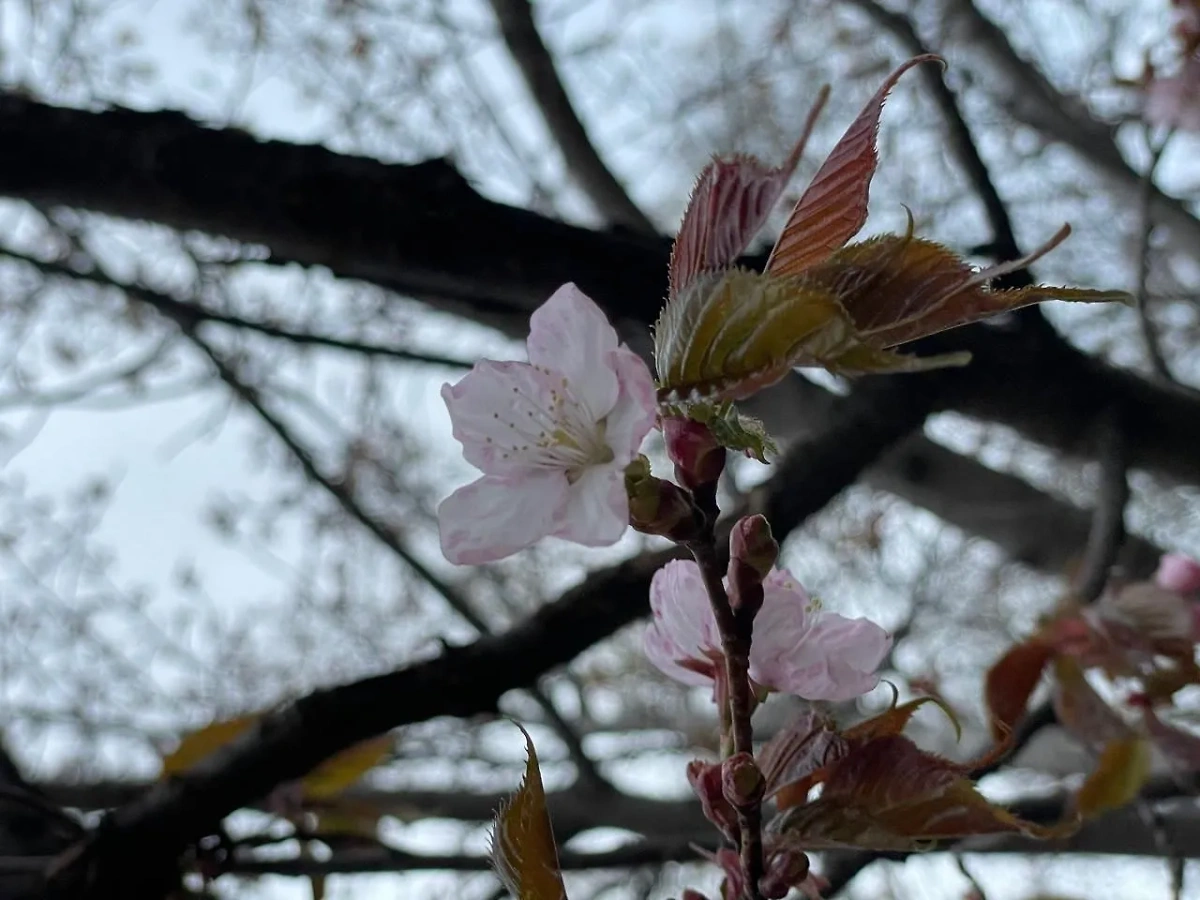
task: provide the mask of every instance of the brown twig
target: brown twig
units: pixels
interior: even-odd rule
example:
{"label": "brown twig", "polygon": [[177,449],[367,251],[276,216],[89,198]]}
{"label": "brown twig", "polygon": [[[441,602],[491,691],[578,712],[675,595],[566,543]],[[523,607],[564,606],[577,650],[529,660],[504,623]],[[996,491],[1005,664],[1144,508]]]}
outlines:
{"label": "brown twig", "polygon": [[1083,604],[1094,602],[1101,594],[1109,578],[1109,573],[1125,535],[1124,511],[1129,499],[1128,470],[1128,451],[1124,428],[1119,414],[1114,408],[1100,422],[1098,441],[1098,453],[1100,472],[1091,529],[1074,593]]}
{"label": "brown twig", "polygon": [[1137,274],[1134,295],[1140,331],[1151,368],[1156,377],[1167,382],[1174,381],[1170,368],[1163,354],[1156,330],[1149,312],[1148,284],[1150,269],[1150,247],[1154,224],[1154,215],[1155,173],[1173,133],[1169,131],[1157,145],[1152,143],[1147,132],[1147,142],[1150,152],[1150,159],[1142,179],[1138,208],[1138,227]]}
{"label": "brown twig", "polygon": [[[973,136],[960,110],[957,98],[946,82],[943,71],[937,67],[925,65],[918,70],[945,123],[950,141],[950,148],[984,208],[993,237],[987,248],[989,254],[1001,261],[1017,260],[1022,256],[1007,209],[980,154]],[[844,0],[868,16],[877,24],[890,33],[915,57],[933,52],[921,38],[911,20],[903,14],[886,8],[874,0]],[[1031,284],[1032,280],[1027,269],[1008,274],[1003,280],[1006,287],[1018,287]]]}
{"label": "brown twig", "polygon": [[507,48],[518,67],[552,137],[559,147],[567,168],[598,209],[610,222],[649,235],[658,234],[655,226],[634,203],[598,153],[576,111],[559,76],[553,57],[537,29],[530,0],[490,0]]}
{"label": "brown twig", "polygon": [[[700,570],[720,634],[726,669],[725,673],[728,708],[728,716],[722,715],[722,722],[728,720],[733,753],[753,755],[752,713],[754,704],[749,675],[749,657],[755,608],[733,610],[723,582],[723,570],[716,552],[715,537],[711,525],[716,515],[711,515],[708,533],[703,540],[690,543],[688,547]],[[739,850],[744,875],[746,900],[761,900],[758,884],[764,872],[761,799],[736,805],[740,835]]]}
{"label": "brown twig", "polygon": [[61,262],[40,259],[8,248],[0,248],[0,256],[30,265],[45,275],[118,290],[152,308],[173,322],[197,324],[207,322],[219,324],[304,346],[315,346],[361,354],[458,369],[471,368],[472,362],[365,341],[343,339],[324,334],[296,330],[253,319],[213,310],[195,300],[185,301],[142,285],[122,282],[95,268],[84,271]]}

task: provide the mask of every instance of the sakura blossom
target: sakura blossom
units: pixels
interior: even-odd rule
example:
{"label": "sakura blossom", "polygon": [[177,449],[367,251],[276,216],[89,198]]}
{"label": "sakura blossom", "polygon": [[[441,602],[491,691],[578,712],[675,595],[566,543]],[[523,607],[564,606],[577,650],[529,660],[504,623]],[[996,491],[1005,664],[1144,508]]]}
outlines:
{"label": "sakura blossom", "polygon": [[[891,647],[892,639],[882,628],[865,618],[850,619],[838,614],[820,611],[799,582],[785,570],[774,569],[764,581],[764,602],[754,621],[749,667],[751,679],[763,687],[813,700],[845,701],[871,691],[879,682],[877,671]],[[698,565],[691,561],[679,560],[666,564],[652,579],[650,597],[653,619],[644,636],[644,650],[650,661],[667,675],[686,684],[703,685],[715,683],[725,665],[719,633]]]}
{"label": "sakura blossom", "polygon": [[447,559],[459,565],[476,565],[507,557],[550,535],[587,546],[605,546],[619,541],[630,520],[623,473],[656,421],[655,384],[646,363],[624,345],[597,305],[571,283],[560,288],[533,314],[527,344],[528,362],[482,360],[456,384],[442,387],[455,438],[462,444],[464,456],[483,476],[454,492],[439,505],[438,518],[442,550]]}
{"label": "sakura blossom", "polygon": [[1176,553],[1168,553],[1161,558],[1155,577],[1155,583],[1160,587],[1178,594],[1189,594],[1200,592],[1200,562],[1184,554]]}
{"label": "sakura blossom", "polygon": [[1155,77],[1146,85],[1143,112],[1143,116],[1147,122],[1184,131],[1200,131],[1200,54],[1187,58],[1179,74],[1165,77]]}

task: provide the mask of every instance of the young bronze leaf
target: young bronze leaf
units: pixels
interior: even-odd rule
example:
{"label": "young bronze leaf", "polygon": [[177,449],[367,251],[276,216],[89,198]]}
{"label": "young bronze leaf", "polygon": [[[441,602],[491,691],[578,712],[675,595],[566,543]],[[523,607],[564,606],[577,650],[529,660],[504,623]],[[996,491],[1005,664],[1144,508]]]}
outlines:
{"label": "young bronze leaf", "polygon": [[920,850],[939,840],[985,834],[1017,832],[1041,838],[1065,833],[1068,825],[1047,828],[1022,820],[984,798],[964,773],[963,766],[925,752],[899,734],[877,738],[857,747],[830,766],[818,800],[789,809],[771,822],[770,831],[783,835],[798,849],[849,847],[886,851]]}
{"label": "young bronze leaf", "polygon": [[942,60],[935,55],[923,55],[907,61],[890,75],[849,127],[820,168],[792,212],[771,254],[766,271],[779,276],[797,275],[825,259],[858,233],[867,218],[870,183],[878,163],[876,141],[882,109],[888,94],[903,74],[918,64]]}
{"label": "young bronze leaf", "polygon": [[519,788],[498,810],[493,826],[491,855],[493,864],[500,879],[516,900],[565,900],[565,888],[559,868],[557,848],[553,835],[536,753],[531,737],[521,728],[526,740],[528,758],[525,775]]}
{"label": "young bronze leaf", "polygon": [[855,343],[852,323],[833,295],[821,286],[809,288],[792,279],[778,279],[738,268],[720,273],[706,273],[693,280],[679,296],[666,305],[655,328],[655,354],[661,400],[737,400],[778,381],[796,365],[805,360],[812,364],[836,356]]}
{"label": "young bronze leaf", "polygon": [[977,272],[942,245],[908,236],[884,235],[842,249],[796,278],[781,278],[737,269],[700,275],[664,308],[655,329],[655,350],[661,401],[742,399],[780,380],[794,366],[819,366],[844,375],[919,371],[967,362],[970,356],[961,352],[922,359],[890,351],[892,346],[1048,299],[1100,302],[1124,298],[1125,294],[1068,288],[1035,287],[1002,291],[991,290],[986,282],[999,268]]}
{"label": "young bronze leaf", "polygon": [[1094,818],[1108,811],[1120,808],[1131,802],[1137,797],[1149,776],[1152,761],[1150,743],[1142,737],[1130,736],[1116,739],[1108,743],[1102,752],[1095,768],[1085,781],[1075,798],[1075,808],[1081,818],[1086,819]]}
{"label": "young bronze leaf", "polygon": [[214,722],[183,737],[175,750],[163,758],[160,777],[164,778],[188,771],[234,740],[256,723],[261,716],[256,714],[237,717],[232,719]]}
{"label": "young bronze leaf", "polygon": [[887,711],[879,715],[860,722],[843,732],[842,737],[852,745],[864,744],[874,739],[901,734],[917,710],[927,703],[932,703],[942,710],[954,726],[957,738],[961,739],[962,730],[959,721],[951,708],[942,699],[932,696],[922,696],[902,704],[895,704]]}
{"label": "young bronze leaf", "polygon": [[828,87],[823,87],[808,117],[801,135],[785,163],[777,168],[768,167],[752,156],[739,155],[724,159],[716,158],[703,169],[694,187],[674,245],[669,266],[669,296],[673,298],[701,273],[728,267],[734,263],[765,223],[796,168],[820,111],[828,97]]}
{"label": "young bronze leaf", "polygon": [[814,776],[846,751],[846,743],[833,728],[831,721],[810,708],[768,741],[758,755],[759,766],[764,778],[766,795],[774,797],[776,804],[782,809],[805,802]]}
{"label": "young bronze leaf", "polygon": [[1054,651],[1050,644],[1035,638],[1012,646],[987,672],[985,686],[985,701],[989,712],[992,735],[998,741],[1006,741],[1025,712],[1030,697],[1041,679],[1042,674]]}
{"label": "young bronze leaf", "polygon": [[[1126,293],[1037,286],[1011,290],[992,290],[987,286],[990,279],[1009,269],[1010,265],[977,271],[944,246],[910,235],[882,235],[841,249],[804,275],[802,284],[831,291],[849,315],[862,342],[882,350],[1050,299],[1084,302],[1103,302],[1127,299]],[[1068,232],[1064,229],[1047,245],[1019,262],[1029,263],[1063,239]]]}
{"label": "young bronze leaf", "polygon": [[327,760],[302,779],[304,799],[323,799],[335,796],[353,784],[387,757],[392,748],[392,740],[387,734],[350,747]]}

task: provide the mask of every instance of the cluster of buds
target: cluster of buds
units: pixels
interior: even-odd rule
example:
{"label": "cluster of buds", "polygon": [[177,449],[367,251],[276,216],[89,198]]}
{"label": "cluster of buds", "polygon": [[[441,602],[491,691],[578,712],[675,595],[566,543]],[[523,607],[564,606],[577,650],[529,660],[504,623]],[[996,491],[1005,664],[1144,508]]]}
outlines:
{"label": "cluster of buds", "polygon": [[660,423],[668,455],[674,464],[675,483],[652,476],[649,460],[641,454],[625,468],[625,483],[630,509],[630,523],[635,530],[665,537],[677,543],[685,544],[701,537],[708,522],[703,511],[714,509],[717,484],[724,469],[726,453],[706,425],[684,417],[666,417]]}

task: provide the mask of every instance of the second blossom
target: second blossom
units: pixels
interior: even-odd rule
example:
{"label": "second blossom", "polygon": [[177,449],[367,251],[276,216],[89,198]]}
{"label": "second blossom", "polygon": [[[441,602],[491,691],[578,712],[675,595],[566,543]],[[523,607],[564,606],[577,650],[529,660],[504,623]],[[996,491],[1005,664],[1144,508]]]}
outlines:
{"label": "second blossom", "polygon": [[[754,621],[749,667],[751,680],[764,687],[812,700],[845,701],[869,692],[879,683],[877,671],[891,647],[892,639],[881,627],[866,619],[854,619],[819,611],[797,580],[784,570],[774,569],[764,581],[764,603]],[[678,560],[668,563],[654,575],[651,585],[652,622],[645,633],[644,644],[648,659],[664,673],[684,683],[699,685],[714,683],[724,662],[720,637],[699,568],[693,561]]]}

